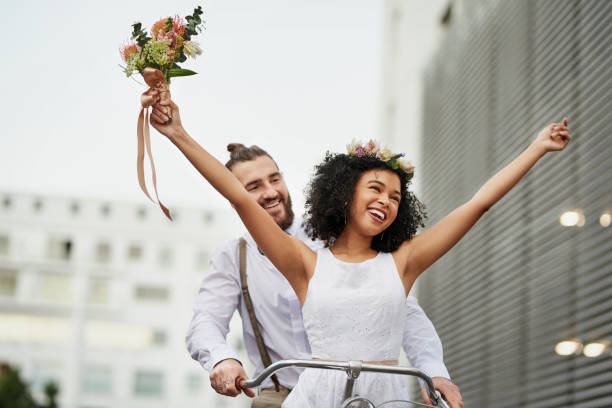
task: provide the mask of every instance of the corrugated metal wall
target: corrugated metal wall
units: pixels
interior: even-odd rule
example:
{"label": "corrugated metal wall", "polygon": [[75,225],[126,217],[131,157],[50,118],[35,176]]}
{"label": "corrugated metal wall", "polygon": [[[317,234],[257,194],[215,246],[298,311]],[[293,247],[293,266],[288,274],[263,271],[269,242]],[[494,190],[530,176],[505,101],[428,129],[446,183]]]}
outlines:
{"label": "corrugated metal wall", "polygon": [[[423,193],[431,225],[471,197],[487,179],[522,151],[546,124],[568,117],[573,141],[564,152],[547,154],[514,190],[484,216],[477,226],[450,252],[419,279],[419,300],[437,328],[445,346],[445,359],[455,382],[460,386],[467,407],[612,407],[612,349],[595,358],[580,356],[562,357],[553,353],[557,341],[574,336],[585,342],[600,339],[612,340],[612,227],[600,226],[599,215],[612,209],[612,0],[467,0],[451,2],[453,9],[445,38],[426,73],[422,167]],[[587,219],[583,227],[562,227],[558,221],[562,211],[581,207]]]}

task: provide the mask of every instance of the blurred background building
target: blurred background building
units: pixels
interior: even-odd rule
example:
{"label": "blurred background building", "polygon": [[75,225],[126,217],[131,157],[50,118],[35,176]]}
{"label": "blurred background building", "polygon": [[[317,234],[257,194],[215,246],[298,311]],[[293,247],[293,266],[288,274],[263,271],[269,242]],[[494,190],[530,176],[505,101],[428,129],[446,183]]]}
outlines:
{"label": "blurred background building", "polygon": [[[200,282],[208,268],[209,255],[219,242],[240,233],[237,218],[228,210],[177,209],[173,211],[175,222],[168,222],[154,206],[1,192],[0,197],[0,361],[17,366],[37,397],[41,397],[43,385],[51,379],[60,386],[59,407],[229,407],[244,406],[240,399],[219,398],[209,386],[207,376],[198,363],[190,359],[184,344],[184,337]],[[239,321],[233,321],[230,342],[239,352],[244,352]]]}
{"label": "blurred background building", "polygon": [[[418,280],[419,300],[437,328],[444,345],[446,361],[455,382],[461,387],[466,407],[612,407],[612,239],[610,224],[612,205],[612,154],[610,113],[612,109],[612,2],[605,0],[515,0],[511,1],[451,0],[442,16],[443,37],[425,72],[420,165],[421,197],[428,207],[430,226],[470,198],[489,177],[522,151],[545,125],[567,116],[573,139],[566,151],[547,155],[508,196],[498,203],[460,243]],[[387,84],[383,102],[383,128],[391,141],[411,131],[392,115],[402,108],[402,99],[414,91],[398,81]],[[396,72],[412,68],[409,54],[404,51],[415,39],[398,36],[387,56]],[[386,26],[400,25],[406,2],[390,0]]]}

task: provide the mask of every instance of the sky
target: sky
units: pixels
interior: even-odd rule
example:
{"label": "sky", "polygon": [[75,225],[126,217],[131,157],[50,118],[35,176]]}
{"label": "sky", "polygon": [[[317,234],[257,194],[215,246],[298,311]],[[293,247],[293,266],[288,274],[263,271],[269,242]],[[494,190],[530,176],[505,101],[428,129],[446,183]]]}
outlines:
{"label": "sky", "polygon": [[[303,203],[302,192],[314,164],[320,160],[326,150],[341,151],[352,138],[365,140],[377,136],[383,15],[383,0],[260,0],[210,0],[202,3],[207,29],[197,37],[205,54],[182,65],[199,73],[195,76],[173,79],[171,86],[172,96],[181,109],[183,123],[188,132],[215,156],[225,162],[227,143],[259,144],[276,158],[298,206]],[[20,33],[5,43],[5,61],[0,78],[2,129],[0,136],[0,191],[32,193],[146,203],[136,178],[136,123],[140,107],[139,96],[146,88],[121,72],[119,48],[129,40],[132,23],[139,21],[149,28],[156,20],[173,14],[190,15],[196,3],[192,1],[88,1],[55,1],[3,2],[0,8],[7,33]],[[161,200],[169,206],[227,206],[224,200],[208,186],[174,146],[153,130],[152,143]]]}

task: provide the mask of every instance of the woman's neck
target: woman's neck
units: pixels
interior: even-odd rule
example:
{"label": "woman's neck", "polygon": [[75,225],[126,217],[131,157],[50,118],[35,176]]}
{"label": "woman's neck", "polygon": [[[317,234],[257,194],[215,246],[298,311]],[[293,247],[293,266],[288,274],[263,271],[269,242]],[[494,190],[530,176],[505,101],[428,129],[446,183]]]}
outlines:
{"label": "woman's neck", "polygon": [[330,249],[335,256],[341,260],[349,262],[361,262],[376,256],[377,251],[371,248],[372,237],[363,235],[357,231],[348,224]]}

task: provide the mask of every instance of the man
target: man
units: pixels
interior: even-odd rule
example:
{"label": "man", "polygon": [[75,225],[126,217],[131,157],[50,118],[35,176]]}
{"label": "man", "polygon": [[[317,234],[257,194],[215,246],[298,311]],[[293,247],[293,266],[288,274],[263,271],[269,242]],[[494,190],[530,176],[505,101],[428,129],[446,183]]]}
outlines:
{"label": "man", "polygon": [[[203,280],[194,310],[194,314],[186,339],[187,347],[192,357],[210,373],[211,386],[221,395],[236,396],[242,392],[251,397],[256,396],[252,390],[239,388],[236,384],[247,376],[236,353],[226,342],[230,319],[237,308],[241,316],[244,339],[249,358],[256,368],[254,375],[260,373],[264,368],[242,290],[239,268],[239,239],[234,239],[221,245],[212,256],[210,273]],[[302,321],[300,302],[288,282],[257,247],[252,237],[246,232],[246,266],[249,295],[254,305],[254,311],[265,347],[272,362],[285,359],[310,359],[310,350]],[[228,148],[231,157],[226,165],[254,198],[286,232],[302,240],[313,249],[321,246],[321,242],[313,241],[306,235],[300,219],[295,219],[288,190],[276,163],[265,151],[255,146],[249,148],[232,143]],[[404,333],[403,347],[412,365],[431,376],[437,389],[443,394],[453,408],[463,407],[459,390],[451,381],[442,360],[442,346],[433,326],[420,307],[414,297],[409,296],[406,305],[406,329]],[[263,383],[258,397],[253,400],[252,408],[279,407],[296,382],[301,370],[296,368],[288,368],[277,372],[277,382],[273,384],[270,378]]]}

